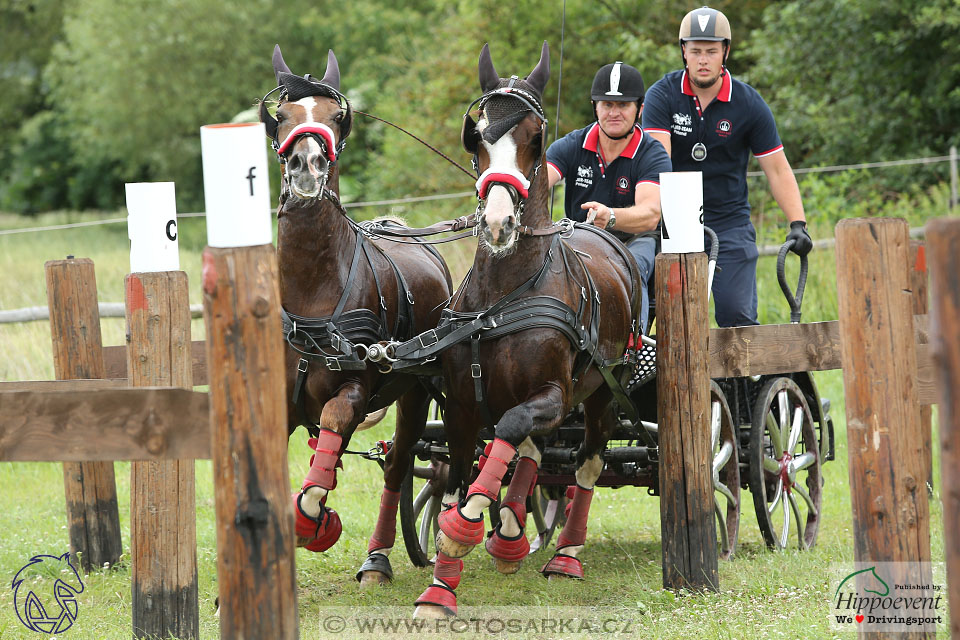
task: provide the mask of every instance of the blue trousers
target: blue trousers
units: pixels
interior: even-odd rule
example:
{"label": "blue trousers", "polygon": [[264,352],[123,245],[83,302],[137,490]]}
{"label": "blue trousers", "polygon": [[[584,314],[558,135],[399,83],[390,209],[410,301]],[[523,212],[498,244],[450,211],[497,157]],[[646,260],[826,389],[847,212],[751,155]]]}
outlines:
{"label": "blue trousers", "polygon": [[756,273],[758,254],[755,229],[750,222],[744,225],[723,231],[718,233],[719,251],[712,289],[715,306],[715,318],[719,327],[726,327],[758,324],[757,317],[758,302]]}
{"label": "blue trousers", "polygon": [[641,325],[642,333],[646,334],[648,324],[650,300],[648,294],[648,285],[650,276],[654,270],[656,247],[656,239],[652,237],[636,237],[626,242],[626,247],[636,261],[640,271],[642,296],[641,313]]}

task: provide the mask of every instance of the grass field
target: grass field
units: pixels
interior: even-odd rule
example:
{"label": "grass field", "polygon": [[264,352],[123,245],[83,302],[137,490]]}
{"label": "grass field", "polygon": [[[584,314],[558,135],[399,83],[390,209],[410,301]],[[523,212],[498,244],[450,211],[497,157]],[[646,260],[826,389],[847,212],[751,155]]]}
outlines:
{"label": "grass field", "polygon": [[[548,582],[536,573],[549,554],[541,551],[527,560],[518,575],[504,577],[495,572],[485,551],[475,551],[465,558],[465,575],[458,593],[462,614],[484,607],[586,607],[639,620],[628,637],[659,638],[824,638],[849,636],[829,630],[827,601],[837,586],[830,565],[853,562],[852,531],[842,381],[839,370],[815,374],[822,395],[832,400],[837,432],[837,460],[825,466],[824,516],[815,550],[774,553],[765,550],[748,493],[744,491],[739,550],[733,561],[721,563],[719,593],[677,595],[661,590],[660,503],[641,489],[598,489],[591,509],[587,547],[582,554],[587,580]],[[404,614],[412,613],[412,603],[430,581],[430,570],[412,568],[399,541],[392,558],[396,579],[389,587],[361,591],[353,576],[363,559],[383,480],[375,463],[347,455],[338,487],[328,502],[343,518],[344,533],[339,543],[325,554],[296,551],[302,638],[329,637],[320,632],[321,608],[330,606],[391,607]],[[10,580],[33,554],[60,554],[68,549],[61,465],[50,463],[0,463],[0,583],[0,638],[38,638],[16,619]],[[0,310],[46,304],[43,262],[70,254],[95,260],[100,301],[122,301],[128,254],[125,224],[0,237]],[[118,566],[86,576],[76,624],[62,638],[128,638],[131,634],[130,571],[127,554]],[[213,602],[216,595],[216,549],[211,462],[197,461],[197,528],[202,638],[220,637]],[[0,326],[0,380],[51,379],[53,375],[48,322]],[[833,252],[812,253],[804,320],[824,320],[837,318]],[[198,282],[204,230],[203,220],[184,220],[180,227],[181,265],[191,279],[191,303],[201,303]],[[760,260],[761,322],[785,322],[789,315],[772,273],[773,259]],[[939,455],[934,431],[934,493],[930,501],[932,558],[941,562],[944,554],[939,483]],[[125,551],[129,552],[129,462],[115,464]],[[293,486],[304,476],[310,455],[302,429],[290,440],[290,478]],[[357,436],[350,448],[358,451],[392,435],[392,413],[382,424]],[[104,345],[124,343],[124,320],[103,319]],[[463,274],[473,246],[448,255],[457,274]],[[0,228],[33,225],[39,221],[0,217]],[[38,224],[63,223],[68,215],[44,217]],[[194,321],[194,340],[203,338],[202,321]],[[509,637],[566,637],[563,633]],[[469,631],[454,637],[474,637]]]}

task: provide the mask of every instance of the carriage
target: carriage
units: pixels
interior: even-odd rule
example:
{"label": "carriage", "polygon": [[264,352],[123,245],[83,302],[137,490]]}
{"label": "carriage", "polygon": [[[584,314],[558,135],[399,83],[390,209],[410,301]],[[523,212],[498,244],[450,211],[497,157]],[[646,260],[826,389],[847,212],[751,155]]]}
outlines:
{"label": "carriage", "polygon": [[[829,399],[821,398],[810,371],[784,374],[713,379],[710,383],[710,429],[713,452],[712,471],[720,559],[731,559],[736,549],[741,508],[741,489],[749,489],[763,539],[770,549],[784,549],[791,545],[804,551],[815,545],[822,503],[822,464],[835,458],[834,431]],[[655,450],[646,445],[641,429],[657,438],[655,335],[644,345],[629,385],[630,397],[641,414],[637,425],[623,416],[604,453],[604,468],[595,486],[618,488],[628,486],[645,487],[651,496],[659,496],[659,466]],[[410,561],[418,567],[430,564],[447,471],[447,449],[440,409],[436,406],[422,438],[417,442],[401,492],[399,510],[402,535]],[[562,525],[569,500],[568,487],[574,483],[574,460],[583,438],[583,408],[575,409],[546,443],[535,488],[527,499],[527,510],[534,520],[530,554],[548,546],[558,525]],[[776,266],[779,283],[791,310],[792,322],[799,322],[808,265],[806,255],[801,258],[797,290],[792,292],[785,279],[785,260],[791,244],[782,245]],[[490,508],[491,528],[496,526],[498,508]],[[774,454],[774,450],[791,451],[791,460]],[[484,442],[477,442],[477,460],[483,455]],[[788,439],[787,446],[775,444],[785,435]],[[494,434],[481,432],[485,442],[491,440]],[[716,260],[716,236],[710,259]]]}

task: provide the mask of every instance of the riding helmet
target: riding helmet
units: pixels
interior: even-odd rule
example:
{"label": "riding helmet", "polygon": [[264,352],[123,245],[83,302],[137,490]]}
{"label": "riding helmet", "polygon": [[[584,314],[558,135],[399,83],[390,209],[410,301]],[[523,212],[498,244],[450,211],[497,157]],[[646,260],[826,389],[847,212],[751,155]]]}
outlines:
{"label": "riding helmet", "polygon": [[634,102],[642,103],[645,93],[644,84],[640,72],[632,66],[617,60],[617,62],[605,65],[596,73],[591,90],[591,99],[595,101]]}
{"label": "riding helmet", "polygon": [[725,15],[718,10],[703,6],[686,14],[681,23],[679,33],[679,38],[681,45],[687,41],[723,41],[728,47],[733,37],[729,22]]}

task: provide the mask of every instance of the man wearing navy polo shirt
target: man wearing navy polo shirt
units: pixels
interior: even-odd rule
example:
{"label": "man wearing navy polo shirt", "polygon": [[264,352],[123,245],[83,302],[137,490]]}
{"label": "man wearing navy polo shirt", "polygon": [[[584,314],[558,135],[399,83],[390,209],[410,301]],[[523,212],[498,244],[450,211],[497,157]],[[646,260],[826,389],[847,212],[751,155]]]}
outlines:
{"label": "man wearing navy polo shirt", "polygon": [[633,67],[618,61],[604,66],[596,74],[591,91],[597,121],[585,128],[573,131],[551,144],[547,151],[547,164],[550,187],[565,179],[565,213],[568,218],[607,229],[624,243],[637,262],[642,280],[643,300],[641,310],[642,330],[646,330],[649,307],[647,284],[654,265],[657,231],[660,218],[659,173],[671,171],[670,159],[660,144],[644,134],[638,123],[644,99],[644,85],[640,73]]}
{"label": "man wearing navy polo shirt", "polygon": [[756,266],[758,255],[755,230],[751,222],[746,177],[749,154],[753,153],[769,181],[772,193],[790,224],[787,240],[795,240],[793,251],[804,256],[813,246],[806,229],[805,216],[798,186],[780,141],[773,116],[767,104],[752,87],[731,77],[725,66],[730,47],[731,31],[727,18],[717,10],[703,7],[687,13],[681,24],[679,38],[686,69],[669,73],[651,87],[646,99],[642,120],[643,131],[660,142],[671,156],[673,171],[699,171],[703,172],[704,223],[718,234],[720,251],[713,286],[716,322],[720,327],[757,324]]}

